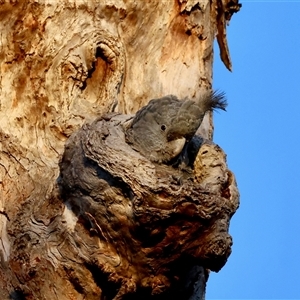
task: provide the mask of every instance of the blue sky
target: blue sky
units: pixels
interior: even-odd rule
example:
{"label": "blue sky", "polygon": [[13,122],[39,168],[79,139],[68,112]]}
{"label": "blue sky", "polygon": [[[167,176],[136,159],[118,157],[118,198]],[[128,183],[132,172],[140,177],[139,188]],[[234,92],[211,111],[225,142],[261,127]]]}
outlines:
{"label": "blue sky", "polygon": [[214,80],[214,88],[224,90],[227,95],[229,104],[227,113],[215,114],[215,128],[214,141],[222,147],[227,154],[229,168],[235,173],[241,196],[240,208],[232,218],[230,232],[234,240],[233,251],[225,267],[218,273],[211,273],[207,288],[207,299],[300,299],[300,133],[300,1],[244,1],[241,11],[233,16],[228,29],[228,38],[234,72],[227,71],[220,61],[218,46],[215,47]]}

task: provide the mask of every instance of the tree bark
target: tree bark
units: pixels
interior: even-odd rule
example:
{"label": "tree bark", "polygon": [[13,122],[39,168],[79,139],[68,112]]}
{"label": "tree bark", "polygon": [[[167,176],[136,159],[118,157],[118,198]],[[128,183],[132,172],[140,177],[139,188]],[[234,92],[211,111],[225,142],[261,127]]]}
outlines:
{"label": "tree bark", "polygon": [[192,159],[188,170],[152,163],[129,147],[124,138],[124,127],[130,120],[130,116],[151,99],[173,94],[181,98],[195,99],[212,87],[213,40],[216,34],[224,64],[231,70],[231,64],[226,38],[226,23],[241,6],[235,1],[221,0],[203,1],[134,1],[108,0],[99,2],[75,1],[12,1],[0,4],[1,27],[0,84],[0,254],[1,259],[0,290],[1,299],[139,299],[167,299],[203,299],[208,270],[219,271],[230,255],[232,242],[228,230],[230,219],[238,207],[239,198],[234,176],[227,168],[225,155],[219,147],[211,142],[213,130],[212,115],[208,113],[191,144]]}

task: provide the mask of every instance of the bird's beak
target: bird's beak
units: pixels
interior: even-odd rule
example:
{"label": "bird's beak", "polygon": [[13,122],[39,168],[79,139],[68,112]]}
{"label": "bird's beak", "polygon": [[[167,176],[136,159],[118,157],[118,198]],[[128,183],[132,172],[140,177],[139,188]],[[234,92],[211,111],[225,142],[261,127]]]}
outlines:
{"label": "bird's beak", "polygon": [[184,146],[186,142],[186,139],[184,137],[168,142],[167,148],[169,148],[172,152],[172,157],[175,157],[180,154],[183,149]]}

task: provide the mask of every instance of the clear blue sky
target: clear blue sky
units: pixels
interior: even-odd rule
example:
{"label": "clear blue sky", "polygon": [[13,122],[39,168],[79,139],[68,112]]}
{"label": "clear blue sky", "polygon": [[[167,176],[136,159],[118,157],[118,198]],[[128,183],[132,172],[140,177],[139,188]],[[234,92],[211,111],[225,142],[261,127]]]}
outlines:
{"label": "clear blue sky", "polygon": [[235,173],[241,196],[240,208],[232,218],[230,232],[234,240],[233,251],[225,267],[218,273],[211,273],[207,288],[207,299],[300,299],[300,132],[300,1],[246,1],[241,1],[243,6],[240,12],[234,15],[228,28],[228,37],[233,65],[233,73],[228,72],[220,61],[218,47],[215,47],[214,87],[226,91],[229,104],[227,113],[215,114],[215,130],[214,141],[222,147],[227,154],[229,168]]}

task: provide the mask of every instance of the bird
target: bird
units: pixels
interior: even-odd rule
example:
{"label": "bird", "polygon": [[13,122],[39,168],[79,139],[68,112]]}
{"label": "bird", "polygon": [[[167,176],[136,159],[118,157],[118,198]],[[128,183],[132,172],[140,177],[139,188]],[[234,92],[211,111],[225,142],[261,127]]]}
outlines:
{"label": "bird", "polygon": [[140,109],[133,118],[131,123],[127,128],[125,132],[125,140],[130,146],[152,162],[159,163],[165,163],[167,164],[179,155],[185,146],[195,134],[202,122],[207,111],[212,111],[218,109],[226,111],[227,103],[226,97],[224,92],[212,91],[208,91],[200,96],[198,100],[191,100],[187,98],[181,100],[173,95],[168,95],[161,98],[150,100],[148,104]]}

